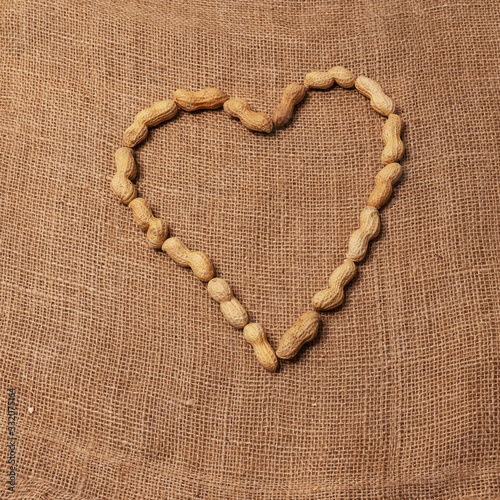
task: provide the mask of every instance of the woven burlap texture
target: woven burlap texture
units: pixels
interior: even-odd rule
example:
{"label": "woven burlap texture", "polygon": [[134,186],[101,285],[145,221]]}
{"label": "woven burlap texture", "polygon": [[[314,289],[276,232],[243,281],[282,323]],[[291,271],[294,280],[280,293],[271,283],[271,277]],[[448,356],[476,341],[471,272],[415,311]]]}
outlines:
{"label": "woven burlap texture", "polygon": [[[500,6],[497,1],[402,1],[342,2],[301,0],[272,2],[108,1],[1,2],[1,216],[0,402],[6,408],[8,387],[17,388],[17,493],[0,498],[47,499],[489,499],[500,498],[499,365],[499,189],[499,120]],[[288,84],[336,64],[375,79],[395,101],[405,122],[403,175],[390,202],[381,210],[381,229],[339,309],[321,315],[323,324],[317,338],[275,374],[264,371],[239,331],[228,325],[203,284],[161,252],[150,250],[128,207],[121,204],[110,190],[115,151],[137,111],[170,96],[178,88],[197,89],[214,86],[270,115]],[[252,133],[221,110],[183,114],[151,131],[146,142],[136,149],[139,192],[190,248],[206,252],[254,321],[262,325],[272,346],[309,306],[315,292],[326,287],[331,271],[343,261],[348,242],[380,168],[382,118],[356,90],[310,91],[287,127],[269,135]],[[6,441],[7,417],[1,428]]]}

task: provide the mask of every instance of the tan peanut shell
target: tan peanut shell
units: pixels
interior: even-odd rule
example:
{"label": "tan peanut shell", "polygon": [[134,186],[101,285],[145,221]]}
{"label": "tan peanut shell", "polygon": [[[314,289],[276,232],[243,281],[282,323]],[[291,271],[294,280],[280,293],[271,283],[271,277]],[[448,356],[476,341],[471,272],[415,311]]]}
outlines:
{"label": "tan peanut shell", "polygon": [[361,94],[369,98],[372,108],[382,115],[387,116],[395,112],[395,102],[385,94],[379,84],[370,78],[363,76],[359,76],[354,83],[356,87]]}
{"label": "tan peanut shell", "polygon": [[160,248],[167,237],[168,233],[168,225],[161,219],[154,217],[149,205],[145,199],[141,198],[136,198],[129,205],[132,210],[134,218],[138,226],[143,230],[147,231],[146,238],[150,247],[157,249]]}
{"label": "tan peanut shell", "polygon": [[140,229],[146,231],[149,227],[150,220],[154,217],[150,207],[148,203],[144,198],[138,197],[131,202],[128,206],[132,209],[133,217]]}
{"label": "tan peanut shell", "polygon": [[329,310],[339,306],[343,303],[345,294],[344,293],[344,287],[355,275],[357,270],[354,262],[348,259],[345,259],[342,265],[336,268],[330,276],[329,281],[329,288],[316,293],[312,300],[313,307],[318,310]]}
{"label": "tan peanut shell", "polygon": [[402,173],[402,166],[398,163],[390,163],[378,172],[375,178],[376,185],[369,196],[367,204],[376,208],[379,209],[388,202],[393,192],[393,185],[400,177]]}
{"label": "tan peanut shell", "polygon": [[123,137],[123,143],[129,147],[133,147],[145,140],[148,134],[148,127],[143,123],[134,121],[125,131]]}
{"label": "tan peanut shell", "polygon": [[380,218],[378,210],[372,206],[367,206],[361,211],[360,218],[360,227],[352,233],[349,239],[348,250],[346,255],[347,259],[357,262],[363,260],[366,255],[369,241],[377,236],[380,231]]}
{"label": "tan peanut shell", "polygon": [[182,241],[177,237],[172,237],[166,239],[162,246],[162,250],[166,252],[177,264],[183,267],[190,267],[197,278],[206,283],[214,277],[214,269],[212,264],[208,257],[203,252],[195,251],[197,252],[190,251]]}
{"label": "tan peanut shell", "polygon": [[276,354],[280,359],[290,359],[294,357],[305,343],[311,341],[316,337],[320,323],[320,315],[315,311],[307,311],[301,315],[295,324],[281,337]]}
{"label": "tan peanut shell", "polygon": [[239,119],[244,126],[251,130],[259,132],[264,132],[268,133],[272,131],[273,127],[273,120],[266,114],[253,111],[245,100],[233,98],[226,101],[223,106],[224,110],[230,115]]}
{"label": "tan peanut shell", "polygon": [[304,80],[304,85],[308,90],[309,88],[316,89],[327,89],[331,87],[336,83],[343,88],[352,88],[355,84],[356,78],[350,71],[343,67],[339,66],[335,66],[326,72],[312,72],[307,74]]}
{"label": "tan peanut shell", "polygon": [[120,200],[123,203],[127,205],[137,196],[137,191],[135,185],[124,175],[120,173],[116,173],[113,177],[111,183],[111,187],[113,191]]}
{"label": "tan peanut shell", "polygon": [[276,128],[282,127],[289,122],[293,115],[294,107],[303,100],[307,92],[306,86],[296,83],[292,83],[285,88],[281,102],[273,112],[272,119]]}
{"label": "tan peanut shell", "polygon": [[392,163],[398,162],[402,157],[404,153],[404,145],[400,137],[403,126],[403,121],[399,115],[395,114],[390,114],[383,127],[382,132],[382,138],[385,146],[382,152],[381,159],[382,163],[386,165]]}
{"label": "tan peanut shell", "polygon": [[227,282],[221,278],[213,278],[208,283],[207,290],[211,298],[219,302],[222,314],[230,324],[236,328],[241,329],[248,323],[248,315],[246,311],[234,296]]}
{"label": "tan peanut shell", "polygon": [[333,86],[335,82],[335,76],[328,72],[311,72],[305,75],[304,82],[304,86],[308,89],[327,89]]}
{"label": "tan peanut shell", "polygon": [[116,195],[123,203],[128,205],[137,195],[137,189],[131,181],[135,178],[137,171],[132,149],[127,147],[121,147],[115,151],[115,160],[117,171],[111,182],[111,188]]}
{"label": "tan peanut shell", "polygon": [[208,109],[212,110],[221,108],[225,101],[229,99],[229,96],[222,91],[216,88],[207,88],[194,92],[183,89],[179,89],[174,92],[173,97],[178,106],[185,111],[191,112],[202,109]]}
{"label": "tan peanut shell", "polygon": [[146,236],[149,246],[155,249],[160,249],[168,234],[168,227],[165,221],[159,218],[153,217],[150,221]]}
{"label": "tan peanut shell", "polygon": [[134,118],[134,122],[144,123],[148,127],[153,127],[171,119],[177,114],[178,110],[177,104],[172,100],[163,100],[155,103],[150,107],[140,111]]}
{"label": "tan peanut shell", "polygon": [[117,172],[118,173],[123,175],[130,180],[134,180],[137,174],[137,169],[135,160],[133,154],[133,150],[128,147],[121,147],[116,150],[115,155],[115,160]]}
{"label": "tan peanut shell", "polygon": [[171,100],[157,101],[152,106],[141,111],[135,116],[133,124],[124,132],[123,139],[123,143],[128,147],[134,147],[145,139],[148,133],[148,127],[152,127],[157,125],[174,117],[178,113],[178,108],[175,102]]}
{"label": "tan peanut shell", "polygon": [[350,88],[354,87],[356,79],[355,75],[352,72],[341,66],[336,66],[327,71],[335,77],[335,82],[340,86],[344,88]]}
{"label": "tan peanut shell", "polygon": [[244,327],[243,334],[246,341],[247,342],[252,345],[255,354],[258,360],[267,371],[274,372],[278,369],[278,361],[274,351],[268,342],[265,332],[259,324],[253,323],[249,323]]}

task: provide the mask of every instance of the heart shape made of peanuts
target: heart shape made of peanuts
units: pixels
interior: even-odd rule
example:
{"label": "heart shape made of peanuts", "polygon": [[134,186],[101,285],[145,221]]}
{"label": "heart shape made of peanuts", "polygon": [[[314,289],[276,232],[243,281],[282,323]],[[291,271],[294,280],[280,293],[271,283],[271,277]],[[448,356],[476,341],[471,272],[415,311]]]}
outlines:
{"label": "heart shape made of peanuts", "polygon": [[[136,115],[132,124],[123,134],[124,146],[115,151],[116,173],[111,182],[111,188],[121,202],[130,207],[137,225],[146,232],[147,242],[151,248],[164,250],[179,266],[191,268],[196,277],[207,284],[208,295],[219,303],[222,314],[233,327],[243,329],[244,340],[251,345],[259,362],[271,373],[278,369],[278,359],[292,359],[304,344],[314,339],[319,329],[320,319],[319,311],[332,310],[344,302],[344,288],[357,272],[356,264],[364,259],[370,241],[380,233],[380,209],[391,197],[394,184],[403,173],[399,162],[404,153],[404,146],[400,136],[403,125],[401,117],[395,113],[395,104],[382,90],[378,83],[365,76],[355,77],[349,70],[337,65],[326,72],[311,72],[306,75],[303,84],[293,83],[285,88],[281,101],[271,116],[252,110],[245,100],[237,98],[231,98],[219,89],[209,88],[193,92],[182,89],[174,91],[173,100],[159,101]],[[281,337],[276,354],[270,345],[262,327],[256,323],[249,323],[248,313],[234,296],[228,283],[223,279],[215,276],[214,268],[209,258],[202,252],[189,250],[179,237],[168,237],[168,227],[165,221],[154,216],[148,203],[144,198],[139,197],[133,181],[138,173],[132,148],[146,139],[149,128],[171,119],[181,110],[188,112],[223,108],[226,113],[239,120],[246,127],[254,132],[269,133],[274,129],[283,127],[291,120],[295,106],[303,100],[307,92],[312,89],[328,89],[335,84],[347,89],[355,88],[363,95],[369,98],[372,108],[387,119],[382,129],[383,149],[380,162],[385,166],[375,176],[375,186],[360,214],[360,225],[350,236],[345,261],[331,273],[327,288],[317,292],[312,299],[312,309],[303,313],[292,327]]]}

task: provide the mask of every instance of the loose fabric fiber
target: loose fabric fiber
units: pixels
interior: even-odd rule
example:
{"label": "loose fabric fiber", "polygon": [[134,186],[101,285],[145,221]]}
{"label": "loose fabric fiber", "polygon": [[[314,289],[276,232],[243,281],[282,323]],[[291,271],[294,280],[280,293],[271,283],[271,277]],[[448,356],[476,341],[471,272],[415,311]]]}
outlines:
{"label": "loose fabric fiber", "polygon": [[[380,0],[365,2],[296,0],[271,2],[203,1],[1,1],[1,68],[0,315],[0,402],[7,409],[9,387],[16,392],[16,493],[7,492],[7,453],[3,446],[1,499],[367,499],[500,499],[499,215],[499,121],[500,5],[498,1]],[[341,308],[323,314],[319,336],[274,375],[263,370],[240,331],[229,326],[203,284],[160,251],[150,250],[130,211],[110,191],[115,151],[136,113],[156,101],[170,98],[176,89],[220,88],[231,96],[246,99],[255,110],[271,114],[287,84],[338,65],[376,80],[394,101],[405,123],[403,173],[390,202],[381,210],[381,234],[373,241]],[[282,334],[309,308],[312,296],[327,285],[330,272],[343,261],[347,245],[379,171],[383,120],[358,91],[335,88],[309,92],[288,126],[269,135],[252,133],[222,110],[186,113],[150,131],[147,141],[135,149],[139,172],[137,190],[189,248],[205,252],[275,349]],[[7,443],[7,411],[0,428]]]}

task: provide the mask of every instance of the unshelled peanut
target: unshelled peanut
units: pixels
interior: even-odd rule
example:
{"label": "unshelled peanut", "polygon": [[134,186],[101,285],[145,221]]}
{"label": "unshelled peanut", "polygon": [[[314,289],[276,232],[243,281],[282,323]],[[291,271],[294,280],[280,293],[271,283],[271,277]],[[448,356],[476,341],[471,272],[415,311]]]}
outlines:
{"label": "unshelled peanut", "polygon": [[306,87],[297,83],[292,83],[285,88],[281,102],[273,112],[272,119],[276,128],[282,127],[289,122],[293,115],[294,107],[304,99],[307,91]]}
{"label": "unshelled peanut", "polygon": [[160,249],[168,234],[168,226],[164,220],[154,217],[147,201],[143,198],[136,198],[131,201],[129,205],[132,210],[134,218],[138,226],[143,230],[147,231],[146,236],[149,246],[155,249]]}
{"label": "unshelled peanut", "polygon": [[388,202],[393,192],[393,184],[401,177],[402,171],[402,166],[398,163],[390,163],[378,172],[375,178],[376,185],[369,196],[367,204],[376,208],[379,209]]}
{"label": "unshelled peanut", "polygon": [[347,283],[352,280],[355,275],[357,270],[354,262],[348,259],[345,259],[343,264],[336,268],[330,276],[328,289],[322,290],[315,294],[312,300],[313,307],[318,310],[329,310],[338,307],[343,303],[345,294],[344,292],[344,288]]}
{"label": "unshelled peanut", "polygon": [[117,173],[113,176],[111,183],[111,187],[113,191],[123,204],[128,205],[137,195],[137,191],[135,185],[126,177],[123,174]]}
{"label": "unshelled peanut", "polygon": [[312,72],[307,74],[304,80],[304,84],[307,89],[327,89],[331,87],[336,83],[343,88],[351,88],[354,86],[356,78],[350,71],[343,67],[339,66],[335,66],[326,72]]}
{"label": "unshelled peanut", "polygon": [[230,115],[239,119],[244,126],[253,131],[270,133],[273,129],[273,120],[266,114],[253,111],[245,100],[233,98],[226,101],[223,106],[224,110]]}
{"label": "unshelled peanut", "polygon": [[213,278],[208,283],[207,290],[211,298],[219,302],[222,314],[231,325],[239,329],[243,329],[248,322],[248,315],[246,311],[234,296],[227,282],[221,278]]}
{"label": "unshelled peanut", "polygon": [[382,132],[382,138],[385,146],[382,152],[381,159],[382,163],[386,165],[391,163],[398,162],[402,157],[404,153],[404,145],[400,137],[403,126],[403,121],[399,115],[395,114],[390,114],[383,127]]}
{"label": "unshelled peanut", "polygon": [[149,205],[147,201],[143,198],[137,198],[129,205],[132,210],[133,216],[135,221],[139,227],[142,231],[147,231],[149,227],[150,221],[153,217],[153,214]]}
{"label": "unshelled peanut", "polygon": [[385,94],[380,86],[376,81],[364,76],[359,76],[354,83],[356,87],[361,94],[369,98],[372,108],[382,115],[387,116],[395,112],[395,102]]}
{"label": "unshelled peanut", "polygon": [[380,218],[378,210],[372,206],[367,206],[361,211],[360,218],[360,227],[352,233],[349,239],[348,250],[346,258],[355,262],[363,260],[366,255],[369,242],[379,234],[380,230]]}
{"label": "unshelled peanut", "polygon": [[171,100],[157,101],[152,106],[141,111],[135,116],[133,124],[124,132],[123,139],[123,143],[129,147],[134,147],[145,139],[148,133],[148,127],[152,127],[157,125],[174,117],[178,113],[178,108],[175,102]]}
{"label": "unshelled peanut", "polygon": [[311,72],[307,73],[304,79],[304,86],[308,89],[321,89],[326,90],[333,86],[335,82],[335,77],[329,72]]}
{"label": "unshelled peanut", "polygon": [[222,91],[216,88],[207,88],[194,92],[183,89],[179,89],[174,92],[173,97],[178,106],[185,111],[192,112],[197,110],[206,109],[212,110],[221,108],[225,101],[229,99],[229,96]]}
{"label": "unshelled peanut", "polygon": [[203,252],[197,251],[190,251],[182,241],[177,237],[171,237],[166,239],[162,246],[162,250],[166,252],[177,264],[183,267],[190,267],[197,278],[206,283],[214,277],[214,269],[211,261]]}
{"label": "unshelled peanut", "polygon": [[135,186],[131,181],[135,178],[137,171],[132,149],[127,147],[120,147],[115,153],[116,173],[112,179],[111,183],[111,187],[113,191],[123,204],[128,205],[133,199],[137,197],[137,191]]}
{"label": "unshelled peanut", "polygon": [[255,354],[258,360],[267,371],[274,372],[278,369],[278,361],[274,351],[268,342],[266,335],[263,329],[259,324],[253,323],[249,323],[244,327],[243,334],[246,342],[252,345]]}
{"label": "unshelled peanut", "polygon": [[129,147],[121,147],[116,150],[115,155],[116,171],[131,180],[134,180],[137,174],[137,168],[135,160],[133,154],[133,149]]}
{"label": "unshelled peanut", "polygon": [[307,311],[301,315],[295,324],[281,337],[276,354],[280,359],[290,359],[294,357],[305,343],[311,341],[316,337],[320,323],[320,315],[315,311]]}
{"label": "unshelled peanut", "polygon": [[340,87],[347,88],[353,88],[355,85],[356,77],[352,72],[341,66],[336,66],[327,71],[335,77],[335,81]]}

